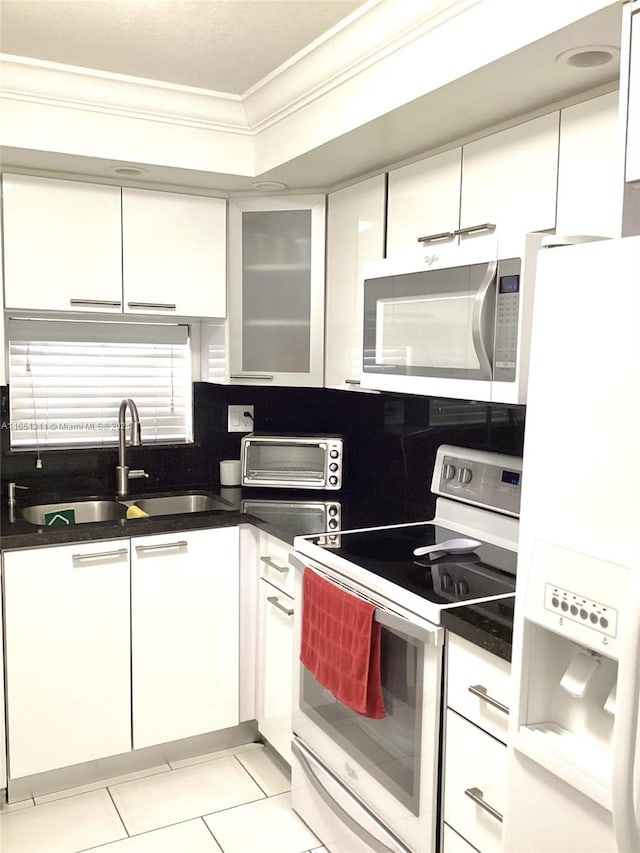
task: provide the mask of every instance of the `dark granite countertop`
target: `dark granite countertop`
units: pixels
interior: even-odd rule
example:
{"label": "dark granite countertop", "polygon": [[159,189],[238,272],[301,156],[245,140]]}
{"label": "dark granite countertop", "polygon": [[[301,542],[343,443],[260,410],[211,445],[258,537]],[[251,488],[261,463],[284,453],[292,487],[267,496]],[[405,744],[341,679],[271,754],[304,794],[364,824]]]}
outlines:
{"label": "dark granite countertop", "polygon": [[444,610],[442,614],[442,624],[452,632],[507,661],[511,662],[513,622],[515,595],[500,600],[472,605],[464,605]]}

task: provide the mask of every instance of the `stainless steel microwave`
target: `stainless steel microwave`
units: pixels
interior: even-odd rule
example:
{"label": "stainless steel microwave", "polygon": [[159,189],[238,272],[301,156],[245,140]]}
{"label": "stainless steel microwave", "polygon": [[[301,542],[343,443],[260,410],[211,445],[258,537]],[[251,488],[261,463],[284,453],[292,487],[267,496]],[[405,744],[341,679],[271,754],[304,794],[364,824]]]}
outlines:
{"label": "stainless steel microwave", "polygon": [[521,404],[526,402],[532,312],[537,254],[543,235],[531,234],[509,239],[477,238],[458,245],[434,246],[411,255],[367,264],[364,268],[364,290],[363,385],[374,389],[503,403]]}
{"label": "stainless steel microwave", "polygon": [[342,436],[332,435],[266,435],[250,434],[243,437],[241,444],[241,482],[243,486],[302,489],[339,490],[343,482],[344,442]]}

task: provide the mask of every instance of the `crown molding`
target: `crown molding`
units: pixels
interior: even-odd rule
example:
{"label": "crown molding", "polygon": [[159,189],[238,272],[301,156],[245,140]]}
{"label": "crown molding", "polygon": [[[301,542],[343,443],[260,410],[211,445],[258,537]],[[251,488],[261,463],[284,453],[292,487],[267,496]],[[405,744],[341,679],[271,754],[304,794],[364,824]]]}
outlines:
{"label": "crown molding", "polygon": [[135,118],[231,133],[251,134],[241,96],[103,72],[4,54],[0,54],[1,96],[7,99],[109,114],[122,117]]}

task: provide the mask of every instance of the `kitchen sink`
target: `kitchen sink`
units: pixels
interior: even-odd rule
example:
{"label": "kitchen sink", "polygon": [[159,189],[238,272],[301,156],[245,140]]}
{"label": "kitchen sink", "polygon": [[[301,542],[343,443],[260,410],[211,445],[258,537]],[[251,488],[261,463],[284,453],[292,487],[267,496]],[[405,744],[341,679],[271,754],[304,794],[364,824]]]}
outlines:
{"label": "kitchen sink", "polygon": [[23,518],[32,524],[56,527],[68,526],[76,524],[115,520],[125,518],[128,507],[118,501],[110,500],[76,500],[74,501],[35,505],[25,507],[22,511]]}
{"label": "kitchen sink", "polygon": [[153,497],[136,499],[131,503],[150,516],[199,512],[230,509],[231,505],[223,499],[215,496],[204,494],[177,494],[160,497]]}

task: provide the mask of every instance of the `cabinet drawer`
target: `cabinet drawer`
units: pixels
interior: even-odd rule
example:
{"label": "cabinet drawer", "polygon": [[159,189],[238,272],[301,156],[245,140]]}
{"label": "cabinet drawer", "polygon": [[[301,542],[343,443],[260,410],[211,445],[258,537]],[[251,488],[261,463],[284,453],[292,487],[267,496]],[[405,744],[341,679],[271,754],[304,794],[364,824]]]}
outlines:
{"label": "cabinet drawer", "polygon": [[506,746],[452,711],[447,710],[446,722],[444,820],[482,853],[501,853],[502,824],[501,818],[504,813],[506,797]]}
{"label": "cabinet drawer", "polygon": [[259,552],[258,556],[260,576],[276,587],[290,596],[294,596],[294,580],[295,574],[293,568],[289,565],[288,560],[291,548],[288,544],[267,534],[261,533],[259,540]]}
{"label": "cabinet drawer", "polygon": [[448,644],[447,705],[506,744],[508,721],[508,708],[510,696],[510,663],[449,632]]}

